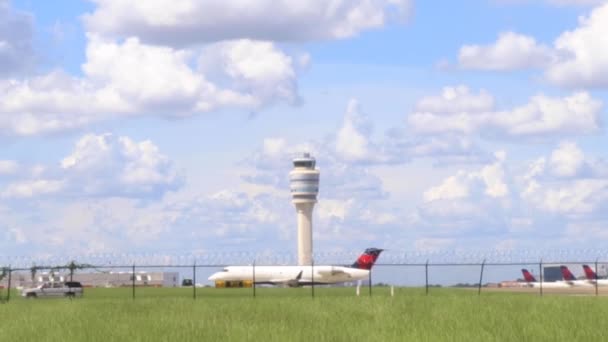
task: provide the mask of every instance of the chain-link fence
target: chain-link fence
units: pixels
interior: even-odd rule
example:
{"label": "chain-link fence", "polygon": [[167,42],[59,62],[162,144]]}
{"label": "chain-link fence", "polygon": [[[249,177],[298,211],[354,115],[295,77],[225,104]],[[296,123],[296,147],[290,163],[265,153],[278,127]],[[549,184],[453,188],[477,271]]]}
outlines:
{"label": "chain-link fence", "polygon": [[[7,265],[0,268],[0,286],[4,291],[0,296],[4,302],[11,300],[11,296],[23,296],[28,289],[40,287],[69,282],[81,282],[86,297],[148,298],[158,296],[166,297],[203,298],[207,296],[272,296],[283,292],[269,289],[277,287],[294,287],[300,289],[288,293],[300,296],[359,295],[394,295],[413,294],[429,295],[439,288],[451,288],[468,289],[471,294],[506,291],[539,294],[577,294],[600,295],[608,292],[607,266],[608,258],[602,250],[544,252],[551,258],[541,258],[539,252],[506,252],[478,253],[457,251],[415,252],[390,252],[383,254],[371,270],[355,280],[325,284],[327,275],[323,270],[330,265],[348,268],[357,257],[358,253],[328,253],[315,255],[316,264],[300,267],[299,273],[281,275],[272,286],[260,280],[260,273],[268,266],[283,266],[296,264],[290,254],[257,253],[223,253],[159,255],[152,254],[136,255],[97,255],[74,258],[42,258],[34,261],[30,258],[16,257],[0,258]],[[224,282],[209,279],[214,274],[234,265],[246,267],[252,274],[237,281]],[[594,260],[587,257],[594,252],[598,255]]]}

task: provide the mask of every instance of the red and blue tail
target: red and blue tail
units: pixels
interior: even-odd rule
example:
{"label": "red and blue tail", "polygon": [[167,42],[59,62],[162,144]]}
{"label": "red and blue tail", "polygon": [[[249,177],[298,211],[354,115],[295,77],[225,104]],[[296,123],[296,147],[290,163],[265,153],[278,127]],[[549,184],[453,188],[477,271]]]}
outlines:
{"label": "red and blue tail", "polygon": [[526,269],[521,269],[522,273],[526,282],[536,282],[536,278]]}
{"label": "red and blue tail", "polygon": [[597,280],[598,278],[596,273],[587,265],[583,265],[583,268],[587,279],[590,280]]}
{"label": "red and blue tail", "polygon": [[373,248],[367,248],[362,255],[360,255],[353,265],[351,265],[352,268],[356,268],[360,269],[371,270],[371,269],[380,255],[383,249]]}
{"label": "red and blue tail", "polygon": [[562,265],[560,268],[562,275],[563,279],[566,281],[573,281],[577,280],[575,276],[572,273],[566,266]]}

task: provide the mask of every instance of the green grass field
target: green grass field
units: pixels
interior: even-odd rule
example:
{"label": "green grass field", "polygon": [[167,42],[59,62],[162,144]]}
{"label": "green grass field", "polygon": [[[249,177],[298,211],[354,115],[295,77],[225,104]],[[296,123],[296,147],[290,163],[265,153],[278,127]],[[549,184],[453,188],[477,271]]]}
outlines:
{"label": "green grass field", "polygon": [[371,298],[367,296],[367,288],[357,298],[352,288],[316,288],[314,300],[310,295],[310,289],[292,289],[270,288],[258,289],[256,298],[251,297],[251,289],[197,289],[197,300],[192,299],[192,289],[165,289],[137,288],[136,299],[131,300],[131,288],[118,289],[86,289],[85,298],[70,300],[61,298],[28,300],[17,297],[15,293],[9,303],[0,305],[0,341],[267,341],[519,341],[606,340],[608,336],[605,320],[608,315],[608,297],[551,295],[542,297],[527,293],[505,293],[487,292],[478,297],[476,291],[452,289],[432,289],[429,297],[420,289],[395,289],[395,297],[390,297],[388,288],[375,288]]}

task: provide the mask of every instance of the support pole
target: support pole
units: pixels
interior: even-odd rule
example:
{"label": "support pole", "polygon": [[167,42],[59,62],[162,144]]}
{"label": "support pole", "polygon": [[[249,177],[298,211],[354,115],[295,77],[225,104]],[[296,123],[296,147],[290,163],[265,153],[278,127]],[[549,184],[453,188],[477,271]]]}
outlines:
{"label": "support pole", "polygon": [[368,278],[369,284],[369,295],[371,298],[372,294],[372,270],[370,267],[368,275],[369,280]]}
{"label": "support pole", "polygon": [[540,295],[542,298],[543,294],[543,273],[544,275],[543,268],[543,262],[541,257],[539,265],[540,286]]}
{"label": "support pole", "polygon": [[425,287],[426,295],[430,294],[429,293],[429,288],[428,273],[428,269],[429,263],[428,258],[425,265]]}
{"label": "support pole", "polygon": [[486,260],[484,259],[482,262],[481,266],[480,277],[478,287],[478,295],[482,294],[481,293],[483,277],[484,269]]}
{"label": "support pole", "polygon": [[311,293],[313,300],[315,296],[315,291],[314,274],[314,260],[311,260]]}
{"label": "support pole", "polygon": [[12,272],[12,268],[9,264],[8,273],[8,283],[7,285],[8,289],[6,302],[8,303],[10,300],[11,288]]}
{"label": "support pole", "polygon": [[255,299],[256,295],[256,262],[254,259],[253,263],[252,272],[252,278],[253,296]]}
{"label": "support pole", "polygon": [[599,293],[598,292],[598,260],[596,257],[595,266],[595,275],[594,279],[595,283],[595,294],[597,297]]}
{"label": "support pole", "polygon": [[193,289],[193,298],[195,301],[197,296],[196,289],[196,260],[193,264],[193,285],[192,283]]}
{"label": "support pole", "polygon": [[135,272],[135,264],[133,264],[132,269],[132,299],[135,300],[135,281],[136,277]]}

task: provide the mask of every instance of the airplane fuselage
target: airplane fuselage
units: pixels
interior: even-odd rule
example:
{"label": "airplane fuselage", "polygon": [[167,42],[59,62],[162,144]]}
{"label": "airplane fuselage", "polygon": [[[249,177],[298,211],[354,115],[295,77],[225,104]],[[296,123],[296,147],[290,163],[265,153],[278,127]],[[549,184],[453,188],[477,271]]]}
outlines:
{"label": "airplane fuselage", "polygon": [[[572,286],[573,285],[566,283],[568,282],[560,281],[555,281],[551,282],[543,282],[542,285],[543,288],[571,288]],[[538,282],[526,282],[526,284],[530,287],[536,288],[540,288],[542,283]]]}
{"label": "airplane fuselage", "polygon": [[269,284],[294,286],[305,285],[313,283],[318,284],[329,284],[347,282],[368,279],[369,275],[369,270],[340,266],[245,266],[227,266],[222,271],[214,273],[209,279],[213,281],[253,281],[257,284]]}

